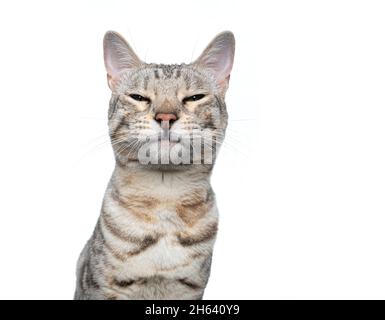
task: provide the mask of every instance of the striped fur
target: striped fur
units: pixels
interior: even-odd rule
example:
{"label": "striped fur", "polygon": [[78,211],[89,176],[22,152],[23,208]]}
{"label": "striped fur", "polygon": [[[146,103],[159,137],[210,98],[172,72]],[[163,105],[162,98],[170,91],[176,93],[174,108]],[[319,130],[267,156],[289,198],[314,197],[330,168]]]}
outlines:
{"label": "striped fur", "polygon": [[[161,130],[153,115],[160,112],[177,114],[178,119],[170,129],[187,136],[194,130],[201,133],[203,139],[223,139],[227,123],[227,114],[224,99],[228,84],[228,74],[222,82],[211,68],[214,58],[200,57],[195,63],[177,65],[147,64],[140,61],[129,46],[116,34],[107,33],[105,40],[105,52],[109,84],[112,91],[108,116],[111,139],[116,161],[116,165],[104,197],[100,216],[92,236],[84,248],[78,261],[75,298],[80,300],[95,299],[115,300],[120,299],[201,299],[209,277],[213,249],[218,227],[218,213],[214,194],[210,185],[210,180],[213,164],[153,165],[143,165],[138,160],[139,136],[153,135]],[[218,44],[223,46],[226,40],[233,44],[231,33],[223,33],[216,38],[205,51],[209,55],[218,54]],[[182,98],[202,92],[206,96],[200,101],[184,104]],[[129,98],[132,92],[148,97],[150,102],[139,102]],[[129,56],[122,58],[122,52]],[[114,46],[120,50],[114,52]],[[205,65],[207,59],[211,64]],[[117,61],[107,59],[121,59]]]}

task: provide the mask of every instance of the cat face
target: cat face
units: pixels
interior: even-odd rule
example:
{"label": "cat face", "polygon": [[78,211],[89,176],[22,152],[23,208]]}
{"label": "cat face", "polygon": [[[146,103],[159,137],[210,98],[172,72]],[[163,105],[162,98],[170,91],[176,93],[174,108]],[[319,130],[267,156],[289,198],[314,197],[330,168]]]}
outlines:
{"label": "cat face", "polygon": [[224,100],[234,56],[234,38],[231,32],[221,33],[214,39],[194,63],[177,65],[148,64],[141,61],[122,37],[114,32],[108,32],[104,39],[104,53],[108,84],[112,91],[109,113],[109,122],[110,136],[116,159],[122,165],[135,160],[146,165],[158,165],[168,168],[194,164],[210,164],[214,162],[217,150],[223,140],[227,124],[227,113]]}

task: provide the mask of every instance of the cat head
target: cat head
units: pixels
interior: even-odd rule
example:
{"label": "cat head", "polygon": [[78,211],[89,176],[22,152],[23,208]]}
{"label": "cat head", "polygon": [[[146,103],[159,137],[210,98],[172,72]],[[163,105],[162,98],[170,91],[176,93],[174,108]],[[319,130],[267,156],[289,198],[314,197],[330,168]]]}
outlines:
{"label": "cat head", "polygon": [[160,167],[164,169],[176,168],[194,164],[213,164],[218,148],[223,140],[227,124],[227,113],[224,99],[228,85],[234,57],[235,41],[232,32],[222,32],[214,38],[195,62],[188,64],[170,65],[146,63],[141,60],[120,34],[110,31],[104,36],[104,58],[108,83],[112,93],[109,112],[109,126],[111,140],[117,162],[122,165],[135,161],[145,165]]}

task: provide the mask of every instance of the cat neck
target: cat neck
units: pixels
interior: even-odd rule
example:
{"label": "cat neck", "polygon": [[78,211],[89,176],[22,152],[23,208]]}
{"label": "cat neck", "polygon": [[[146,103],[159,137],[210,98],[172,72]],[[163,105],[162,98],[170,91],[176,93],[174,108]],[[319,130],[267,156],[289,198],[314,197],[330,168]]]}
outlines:
{"label": "cat neck", "polygon": [[164,197],[170,195],[177,196],[187,193],[193,189],[209,189],[212,166],[196,165],[185,166],[174,170],[165,170],[165,168],[159,167],[158,168],[149,166],[141,165],[137,163],[129,163],[128,165],[122,166],[117,163],[114,170],[110,183],[123,194],[145,194]]}

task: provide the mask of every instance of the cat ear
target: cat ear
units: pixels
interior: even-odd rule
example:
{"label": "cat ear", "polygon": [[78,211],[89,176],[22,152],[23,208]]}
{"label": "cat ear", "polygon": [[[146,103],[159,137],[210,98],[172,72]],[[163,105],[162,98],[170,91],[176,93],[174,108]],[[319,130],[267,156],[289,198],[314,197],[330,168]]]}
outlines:
{"label": "cat ear", "polygon": [[213,39],[200,56],[194,63],[196,65],[202,68],[207,69],[212,72],[219,84],[227,84],[233,64],[235,48],[235,39],[233,33],[229,31],[226,31],[219,34]]}
{"label": "cat ear", "polygon": [[122,36],[116,32],[112,31],[108,31],[105,35],[103,40],[104,56],[104,61],[107,72],[108,84],[111,89],[115,85],[119,75],[122,71],[140,66],[142,62],[138,57],[133,50]]}

